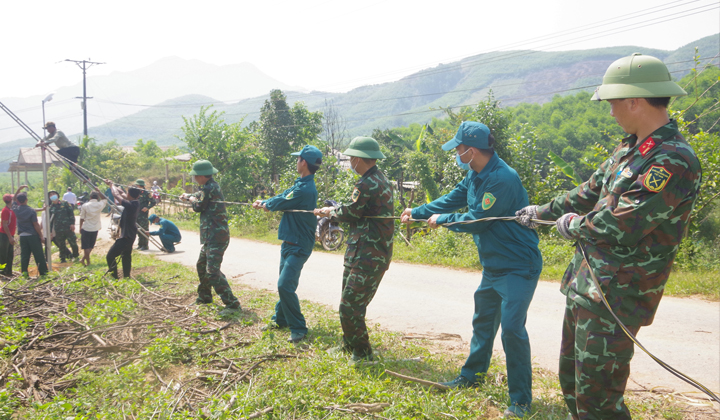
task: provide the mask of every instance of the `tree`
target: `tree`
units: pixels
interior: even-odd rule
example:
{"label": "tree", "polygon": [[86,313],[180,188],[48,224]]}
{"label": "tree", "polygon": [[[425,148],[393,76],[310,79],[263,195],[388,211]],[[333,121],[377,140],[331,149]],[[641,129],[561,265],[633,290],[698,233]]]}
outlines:
{"label": "tree", "polygon": [[180,139],[186,143],[196,158],[209,160],[219,172],[216,177],[227,197],[232,200],[252,199],[255,194],[255,187],[263,182],[260,176],[266,161],[257,145],[251,132],[246,128],[242,128],[242,120],[233,124],[226,124],[217,111],[207,112],[210,107],[202,107],[199,113],[191,118],[183,118],[185,123],[182,129],[184,136]]}
{"label": "tree", "polygon": [[334,150],[338,150],[345,145],[347,137],[347,125],[345,120],[339,113],[334,105],[333,101],[328,102],[326,99],[325,104],[323,123],[323,135],[326,145],[326,156],[330,156]]}
{"label": "tree", "polygon": [[142,156],[149,157],[162,157],[163,153],[159,146],[158,146],[154,140],[150,140],[144,143],[142,139],[138,139],[134,148],[135,152]]}
{"label": "tree", "polygon": [[319,141],[323,128],[323,113],[319,111],[315,112],[309,111],[303,102],[296,102],[290,111],[292,119],[292,123],[295,129],[295,137],[289,144],[296,149],[308,144],[316,145]]}
{"label": "tree", "polygon": [[271,90],[269,99],[265,101],[261,109],[261,114],[258,126],[258,133],[261,141],[260,146],[268,162],[268,169],[271,181],[274,183],[279,183],[279,175],[283,169],[290,161],[289,155],[297,130],[293,120],[293,115],[290,108],[287,103],[286,97],[281,90]]}
{"label": "tree", "polygon": [[682,111],[683,118],[688,122],[687,128],[690,133],[696,134],[702,131],[712,133],[720,133],[720,68],[709,66],[700,72],[694,71],[685,76],[679,83],[688,92],[687,96],[677,98],[671,105],[672,110]]}

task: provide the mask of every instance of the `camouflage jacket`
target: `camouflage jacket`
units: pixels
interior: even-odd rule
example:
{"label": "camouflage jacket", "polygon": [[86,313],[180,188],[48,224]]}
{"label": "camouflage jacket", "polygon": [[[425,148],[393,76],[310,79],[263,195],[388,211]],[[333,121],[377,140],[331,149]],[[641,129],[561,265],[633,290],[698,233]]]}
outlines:
{"label": "camouflage jacket", "polygon": [[50,205],[50,212],[51,220],[50,224],[51,230],[53,230],[57,233],[70,232],[71,226],[75,226],[75,217],[73,207],[72,205],[64,201],[58,201],[58,203],[54,203]]}
{"label": "camouflage jacket", "polygon": [[[585,216],[572,219],[569,230],[573,236],[582,240],[596,276],[612,309],[625,324],[641,326],[651,325],[700,188],[701,180],[701,168],[695,153],[678,131],[676,122],[672,121],[658,129],[645,140],[639,142],[636,136],[625,138],[612,154],[588,180],[571,191],[538,208],[538,218],[545,220],[553,220],[568,212],[575,212]],[[561,291],[587,309],[599,315],[606,316],[607,312],[594,285],[582,254],[577,250],[563,278]]]}
{"label": "camouflage jacket", "polygon": [[349,223],[350,227],[345,256],[345,266],[360,268],[367,271],[380,272],[388,269],[392,257],[394,228],[394,220],[368,218],[364,216],[393,216],[393,192],[391,184],[382,172],[375,166],[366,172],[356,184],[351,197],[353,203],[342,205],[330,214],[336,221]]}
{"label": "camouflage jacket", "polygon": [[138,219],[144,218],[147,219],[150,213],[149,211],[143,212],[142,209],[147,208],[148,210],[156,205],[156,201],[152,198],[151,193],[146,190],[142,190],[142,191],[138,199],[139,205]]}
{"label": "camouflage jacket", "polygon": [[198,192],[194,194],[197,200],[192,203],[194,212],[200,212],[200,238],[201,244],[210,243],[227,243],[229,240],[229,235],[228,218],[225,204],[219,202],[225,201],[219,185],[212,177]]}

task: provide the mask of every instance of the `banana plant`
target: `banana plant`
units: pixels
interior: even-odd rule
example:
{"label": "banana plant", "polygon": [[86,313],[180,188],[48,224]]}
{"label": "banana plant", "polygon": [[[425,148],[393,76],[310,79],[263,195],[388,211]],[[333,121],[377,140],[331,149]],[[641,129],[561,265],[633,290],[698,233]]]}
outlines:
{"label": "banana plant", "polygon": [[563,174],[567,176],[576,186],[582,183],[583,181],[575,172],[571,165],[566,162],[559,156],[551,151],[548,154],[549,158],[553,161]]}

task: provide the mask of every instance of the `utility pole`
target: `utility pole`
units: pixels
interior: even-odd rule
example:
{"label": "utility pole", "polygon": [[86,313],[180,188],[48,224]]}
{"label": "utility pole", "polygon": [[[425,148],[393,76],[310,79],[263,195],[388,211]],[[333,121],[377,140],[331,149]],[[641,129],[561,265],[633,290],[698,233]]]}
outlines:
{"label": "utility pole", "polygon": [[92,65],[96,65],[105,64],[100,62],[92,62],[88,60],[81,60],[83,61],[66,59],[63,61],[73,62],[81,68],[83,72],[83,94],[82,99],[83,117],[84,127],[83,134],[86,138],[88,134],[87,125],[87,100],[88,99],[86,92],[86,72]]}

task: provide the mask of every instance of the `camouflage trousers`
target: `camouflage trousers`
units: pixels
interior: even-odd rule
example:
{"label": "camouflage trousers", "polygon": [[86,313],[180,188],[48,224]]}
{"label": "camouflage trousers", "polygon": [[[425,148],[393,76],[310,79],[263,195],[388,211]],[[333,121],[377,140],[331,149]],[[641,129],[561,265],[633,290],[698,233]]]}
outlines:
{"label": "camouflage trousers", "polygon": [[200,299],[206,303],[210,303],[213,301],[212,292],[213,288],[227,308],[240,308],[240,301],[234,296],[225,276],[220,270],[225,251],[230,243],[228,242],[223,243],[206,243],[202,245],[199,258],[196,265],[200,283],[198,287],[198,294]]}
{"label": "camouflage trousers", "polygon": [[[52,242],[58,247],[59,251],[59,256],[62,263],[67,259],[72,258],[79,258],[79,252],[77,242],[77,238],[74,232],[70,231],[66,231],[62,232],[56,232]],[[65,244],[66,240],[72,249],[72,253],[68,249]]]}
{"label": "camouflage trousers", "polygon": [[[136,223],[143,229],[147,232],[149,229],[149,222],[148,218],[147,213],[141,213],[138,215]],[[138,231],[138,248],[148,248],[148,239]]]}
{"label": "camouflage trousers", "polygon": [[[564,398],[574,420],[611,419],[615,420],[632,419],[629,411],[624,402],[623,396],[630,371],[630,362],[634,353],[634,345],[611,316],[601,317],[578,305],[574,300],[567,298],[562,334],[561,350],[559,366],[559,379]],[[626,326],[634,336],[640,328],[637,326]]]}
{"label": "camouflage trousers", "polygon": [[367,307],[373,298],[386,271],[372,272],[346,266],[344,268],[341,299],[339,310],[341,324],[343,331],[343,340],[345,349],[352,350],[354,355],[364,357],[372,354],[365,318]]}

